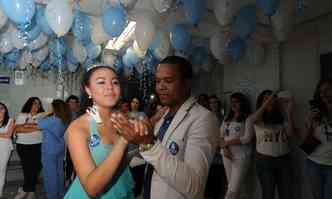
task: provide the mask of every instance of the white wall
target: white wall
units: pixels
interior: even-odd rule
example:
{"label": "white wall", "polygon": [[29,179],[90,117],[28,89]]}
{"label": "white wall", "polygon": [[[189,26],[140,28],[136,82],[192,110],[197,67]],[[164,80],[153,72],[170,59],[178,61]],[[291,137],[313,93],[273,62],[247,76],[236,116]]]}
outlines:
{"label": "white wall", "polygon": [[[24,80],[24,85],[14,85],[14,72],[8,71],[1,69],[0,72],[1,75],[6,75],[10,76],[11,80],[10,84],[0,84],[0,101],[4,102],[8,106],[11,116],[12,117],[16,117],[17,113],[19,113],[23,105],[29,97],[34,96],[39,97],[42,101],[44,109],[48,110],[50,102],[57,97],[56,92],[57,88],[56,73],[52,72],[42,75],[36,72],[32,73],[25,71]],[[79,73],[73,75],[67,75],[65,79],[66,79],[65,90],[65,96],[68,96],[68,94],[79,94]]]}

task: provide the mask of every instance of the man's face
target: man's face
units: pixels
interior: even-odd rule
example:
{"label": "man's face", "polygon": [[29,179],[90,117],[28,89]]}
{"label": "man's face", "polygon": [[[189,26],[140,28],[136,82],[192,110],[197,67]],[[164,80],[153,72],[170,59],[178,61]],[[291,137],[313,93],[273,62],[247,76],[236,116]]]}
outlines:
{"label": "man's face", "polygon": [[158,95],[162,104],[171,107],[175,106],[180,105],[186,100],[187,96],[187,86],[188,86],[186,81],[182,79],[180,75],[176,65],[168,64],[160,64],[157,69],[156,74],[156,92]]}
{"label": "man's face", "polygon": [[76,112],[78,109],[79,104],[77,100],[73,99],[71,99],[67,102],[69,107],[72,112]]}

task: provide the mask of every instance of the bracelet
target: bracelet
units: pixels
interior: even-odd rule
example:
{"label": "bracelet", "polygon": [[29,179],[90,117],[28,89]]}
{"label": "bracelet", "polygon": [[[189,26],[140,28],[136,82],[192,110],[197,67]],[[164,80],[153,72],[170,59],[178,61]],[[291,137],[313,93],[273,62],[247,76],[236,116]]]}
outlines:
{"label": "bracelet", "polygon": [[153,144],[140,144],[139,147],[139,151],[142,152],[149,150],[155,145]]}

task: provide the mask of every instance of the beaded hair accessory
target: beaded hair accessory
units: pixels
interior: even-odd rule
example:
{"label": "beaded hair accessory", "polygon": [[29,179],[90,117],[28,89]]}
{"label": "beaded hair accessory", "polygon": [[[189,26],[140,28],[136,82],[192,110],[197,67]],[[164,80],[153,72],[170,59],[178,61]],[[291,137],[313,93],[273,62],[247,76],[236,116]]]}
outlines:
{"label": "beaded hair accessory", "polygon": [[108,67],[115,71],[117,70],[112,66],[107,64],[99,63],[97,64],[90,65],[89,68],[88,66],[86,70],[87,72],[94,68],[103,67]]}

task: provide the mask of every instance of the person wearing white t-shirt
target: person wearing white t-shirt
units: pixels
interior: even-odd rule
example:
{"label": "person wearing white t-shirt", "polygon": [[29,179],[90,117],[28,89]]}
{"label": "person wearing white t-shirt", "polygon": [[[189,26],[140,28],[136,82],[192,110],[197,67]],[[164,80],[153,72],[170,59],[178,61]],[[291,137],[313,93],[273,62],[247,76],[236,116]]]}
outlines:
{"label": "person wearing white t-shirt", "polygon": [[13,148],[11,137],[13,133],[15,127],[15,123],[14,120],[9,117],[9,113],[7,108],[5,104],[1,102],[0,103],[0,158],[0,198],[2,197],[5,180],[7,164],[10,157],[11,152]]}
{"label": "person wearing white t-shirt", "polygon": [[307,165],[307,169],[310,179],[311,187],[314,199],[328,199],[332,198],[332,129],[332,79],[328,79],[319,82],[315,91],[313,104],[311,104],[311,110],[308,115],[306,121],[306,130],[305,135],[307,136],[306,139],[317,139],[320,143],[308,156]]}
{"label": "person wearing white t-shirt", "polygon": [[42,132],[38,129],[37,124],[37,119],[43,115],[44,110],[42,106],[41,101],[38,97],[30,97],[23,106],[21,112],[18,116],[16,120],[16,125],[15,132],[17,137],[16,140],[16,146],[19,157],[22,165],[24,177],[24,182],[23,187],[19,187],[17,195],[16,194],[15,199],[26,198],[33,198],[36,187],[38,177],[40,171],[42,167],[41,160],[41,154]]}
{"label": "person wearing white t-shirt", "polygon": [[[289,138],[297,133],[294,121],[294,100],[292,97],[282,98],[278,98],[277,95],[270,90],[265,90],[257,97],[257,111],[250,116],[254,126],[256,137],[256,152],[255,156],[256,162],[256,168],[258,176],[262,189],[262,199],[275,199],[275,188],[277,187],[279,198],[284,199],[289,199],[293,198],[289,190],[292,190],[292,180],[291,176],[292,172],[290,155]],[[287,110],[282,110],[284,106]],[[286,116],[282,113],[285,112]]]}
{"label": "person wearing white t-shirt", "polygon": [[250,112],[250,105],[246,97],[241,93],[234,93],[230,96],[231,102],[231,108],[226,118],[221,127],[220,131],[221,141],[221,145],[223,157],[223,161],[226,173],[228,184],[227,193],[226,191],[225,199],[236,199],[240,197],[240,188],[243,183],[245,178],[247,174],[250,163],[251,147],[246,143],[242,143],[240,138],[248,134],[248,127],[247,130],[245,122]]}

